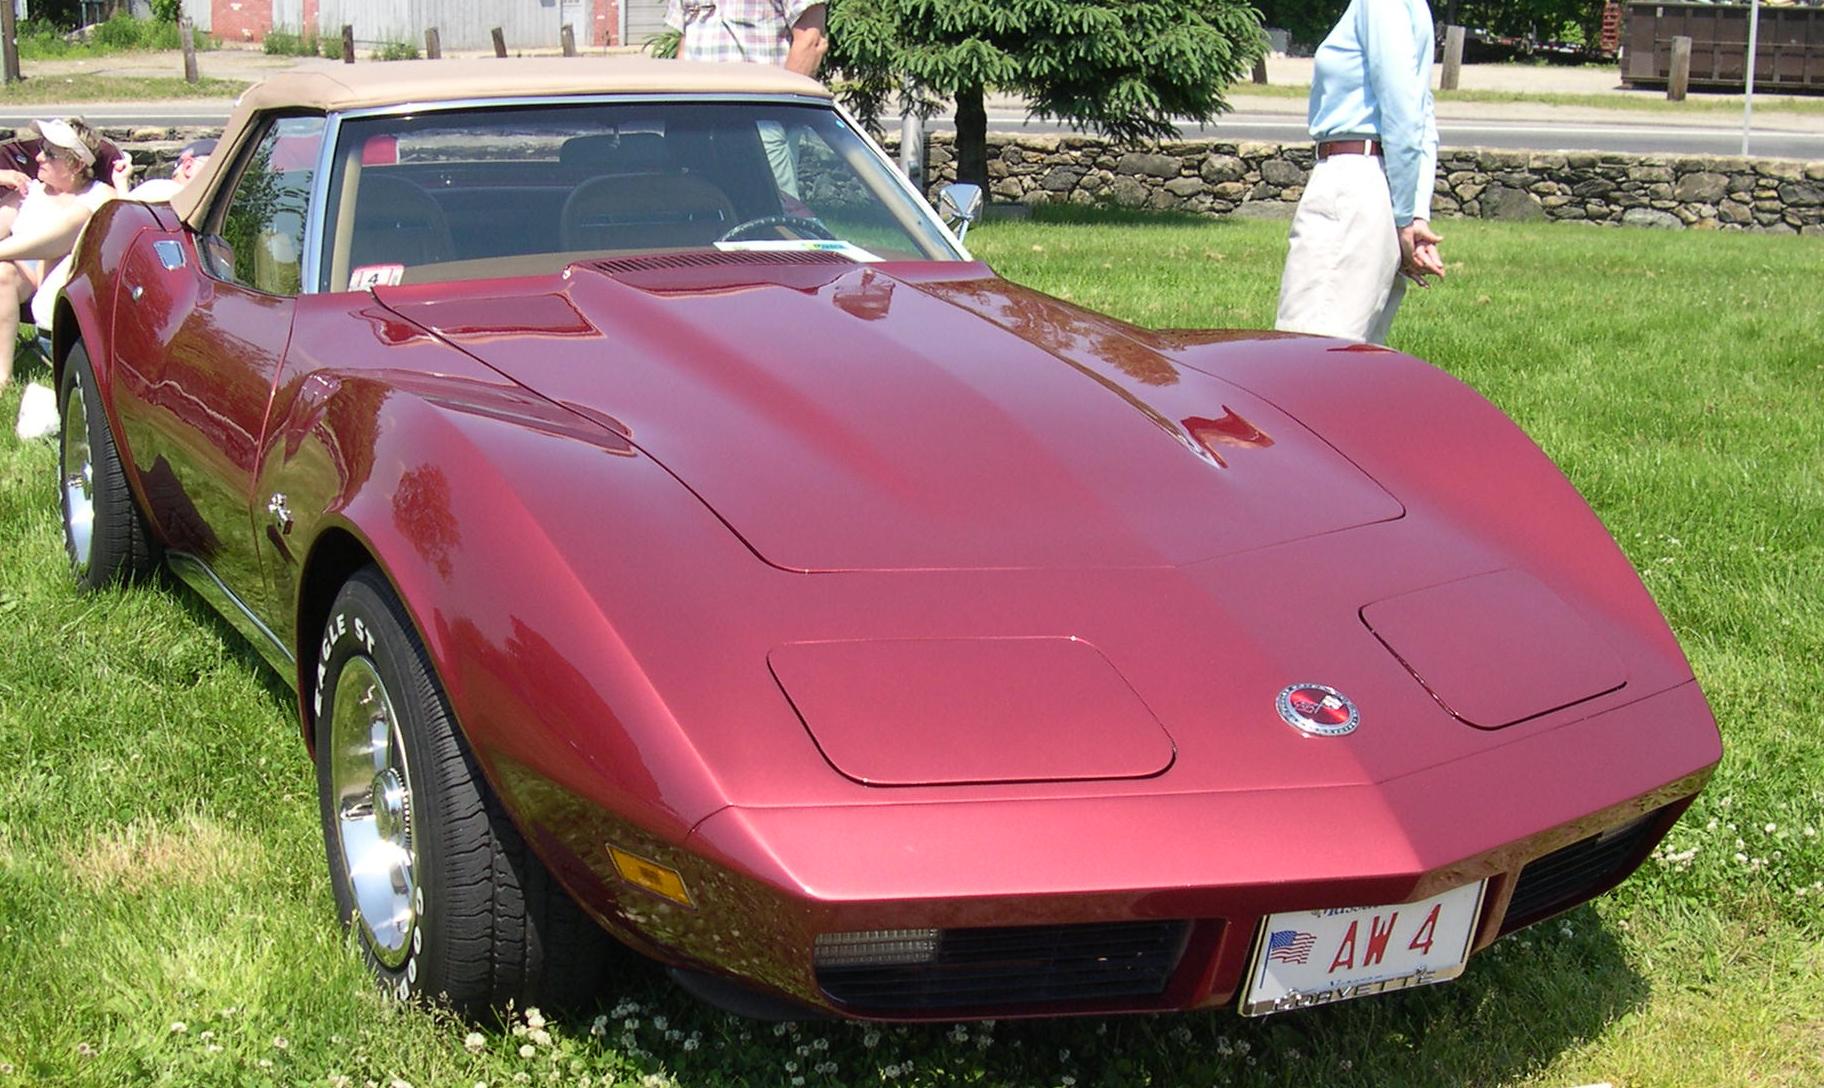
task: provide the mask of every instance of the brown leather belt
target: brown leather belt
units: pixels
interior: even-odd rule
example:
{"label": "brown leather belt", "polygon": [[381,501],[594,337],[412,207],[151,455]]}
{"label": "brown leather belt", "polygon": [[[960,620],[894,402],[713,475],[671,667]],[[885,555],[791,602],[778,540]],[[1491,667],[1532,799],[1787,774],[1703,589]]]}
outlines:
{"label": "brown leather belt", "polygon": [[1320,141],[1316,146],[1316,160],[1322,161],[1334,155],[1380,155],[1382,150],[1380,142],[1375,139],[1348,139],[1340,140]]}

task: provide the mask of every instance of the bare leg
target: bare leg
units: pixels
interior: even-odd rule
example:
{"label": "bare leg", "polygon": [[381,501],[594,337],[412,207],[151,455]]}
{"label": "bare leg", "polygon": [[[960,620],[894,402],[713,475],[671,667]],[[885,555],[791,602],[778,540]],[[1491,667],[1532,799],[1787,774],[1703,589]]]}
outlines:
{"label": "bare leg", "polygon": [[16,348],[19,328],[19,307],[36,292],[37,281],[28,269],[22,269],[16,261],[0,261],[0,389],[4,389],[11,379],[14,352]]}

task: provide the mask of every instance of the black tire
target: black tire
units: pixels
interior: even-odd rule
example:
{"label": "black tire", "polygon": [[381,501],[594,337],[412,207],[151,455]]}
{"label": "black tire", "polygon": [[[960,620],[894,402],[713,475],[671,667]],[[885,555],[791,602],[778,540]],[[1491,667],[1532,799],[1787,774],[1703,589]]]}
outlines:
{"label": "black tire", "polygon": [[[59,437],[59,494],[66,551],[79,586],[90,590],[145,577],[155,569],[160,554],[130,489],[107,418],[95,386],[92,368],[82,343],[72,345],[63,369],[58,396],[61,431]],[[86,508],[88,522],[86,539],[82,523]]]}
{"label": "black tire", "polygon": [[[323,833],[338,917],[354,932],[366,962],[384,990],[402,999],[426,998],[475,1017],[507,1005],[574,1006],[596,994],[609,939],[573,902],[528,848],[479,772],[472,753],[454,724],[444,695],[421,643],[390,586],[376,567],[366,567],[347,581],[330,609],[322,641],[327,653],[318,670],[316,763]],[[370,836],[361,821],[363,759],[374,768],[374,789],[367,802],[377,840],[404,821],[409,891],[401,896],[396,872],[386,882],[362,877],[378,926],[362,912],[348,862]],[[379,736],[376,714],[390,719],[385,731],[398,755],[382,755],[359,735]],[[395,782],[378,767],[397,762],[405,803],[388,800]],[[408,929],[384,920],[399,905],[410,906]],[[347,700],[339,723],[337,699]]]}

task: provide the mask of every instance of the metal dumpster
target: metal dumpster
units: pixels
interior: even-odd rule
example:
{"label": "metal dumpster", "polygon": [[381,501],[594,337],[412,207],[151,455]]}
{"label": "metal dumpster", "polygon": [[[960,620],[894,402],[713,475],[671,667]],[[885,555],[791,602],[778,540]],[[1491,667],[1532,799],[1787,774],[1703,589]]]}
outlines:
{"label": "metal dumpster", "polygon": [[[1745,4],[1633,3],[1628,4],[1621,62],[1621,79],[1628,86],[1664,86],[1670,77],[1672,38],[1683,35],[1692,38],[1690,86],[1742,89],[1751,8]],[[1755,75],[1756,91],[1824,91],[1824,7],[1778,7],[1761,6]]]}

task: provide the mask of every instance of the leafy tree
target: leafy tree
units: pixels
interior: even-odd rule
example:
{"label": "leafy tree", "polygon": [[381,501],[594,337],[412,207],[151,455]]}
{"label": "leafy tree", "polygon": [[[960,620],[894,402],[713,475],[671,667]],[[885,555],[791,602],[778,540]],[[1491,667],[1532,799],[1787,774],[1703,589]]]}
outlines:
{"label": "leafy tree", "polygon": [[830,61],[845,99],[867,123],[875,123],[891,99],[907,87],[926,109],[940,96],[955,99],[958,178],[987,186],[985,92],[991,89],[1025,95],[1037,116],[1057,118],[1125,140],[1167,137],[1176,133],[1169,120],[1177,115],[1207,121],[1228,108],[1223,93],[1228,85],[1246,76],[1265,46],[1258,13],[1244,0],[859,0],[832,0],[829,11]]}
{"label": "leafy tree", "polygon": [[[1582,34],[1584,41],[1594,41],[1601,26],[1603,0],[1432,0],[1433,16],[1440,27],[1450,22],[1503,35],[1558,39]],[[1348,0],[1255,0],[1265,25],[1287,29],[1294,41],[1314,45],[1323,39],[1347,7]]]}

